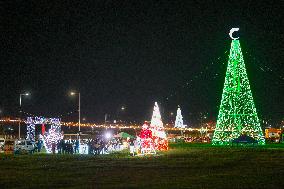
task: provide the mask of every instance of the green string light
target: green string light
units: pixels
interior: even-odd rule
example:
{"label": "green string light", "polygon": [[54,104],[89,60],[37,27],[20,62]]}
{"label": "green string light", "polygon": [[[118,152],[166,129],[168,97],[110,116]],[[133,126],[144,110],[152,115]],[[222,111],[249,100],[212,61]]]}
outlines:
{"label": "green string light", "polygon": [[232,140],[239,137],[240,135],[245,134],[257,140],[259,145],[264,145],[265,141],[256,110],[251,91],[242,54],[239,40],[232,40],[226,75],[225,80],[222,97],[221,103],[219,111],[217,123],[212,142],[213,145],[227,145],[231,144]]}

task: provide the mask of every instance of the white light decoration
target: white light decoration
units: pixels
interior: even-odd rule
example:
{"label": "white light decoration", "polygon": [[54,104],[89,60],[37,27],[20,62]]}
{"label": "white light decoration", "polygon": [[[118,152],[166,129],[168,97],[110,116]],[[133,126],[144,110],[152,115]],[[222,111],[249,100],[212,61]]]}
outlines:
{"label": "white light decoration", "polygon": [[161,117],[161,116],[157,102],[155,102],[154,108],[153,112],[150,126],[151,126],[153,134],[153,136],[157,136],[161,138],[166,138],[166,134],[164,130],[163,123]]}
{"label": "white light decoration", "polygon": [[105,132],[105,137],[106,139],[110,139],[112,137],[111,133],[107,132],[106,134]]}
{"label": "white light decoration", "polygon": [[175,123],[175,128],[185,128],[185,125],[183,123],[183,117],[182,116],[180,107],[178,107],[177,112]]}
{"label": "white light decoration", "polygon": [[155,146],[155,150],[168,150],[168,142],[166,134],[161,117],[161,115],[159,109],[158,104],[159,103],[155,102],[153,113],[150,126],[150,129],[152,133],[152,139],[154,140]]}
{"label": "white light decoration", "polygon": [[79,150],[79,154],[88,154],[89,150],[89,148],[87,144],[80,144]]}
{"label": "white light decoration", "polygon": [[53,149],[52,151],[53,144],[56,152],[57,149],[57,145],[60,140],[64,138],[63,137],[62,133],[59,132],[55,129],[57,128],[53,128],[49,129],[49,131],[45,133],[44,138],[44,143],[47,153],[52,153]]}
{"label": "white light decoration", "polygon": [[27,126],[27,135],[26,139],[29,140],[33,142],[35,142],[35,123],[32,117],[28,117],[26,122]]}
{"label": "white light decoration", "polygon": [[237,38],[233,37],[233,33],[240,30],[238,29],[240,28],[232,28],[229,33],[229,37],[230,35],[231,39],[235,40],[240,38],[238,36]]}
{"label": "white light decoration", "polygon": [[51,124],[51,127],[48,132],[44,133],[43,137],[44,145],[45,146],[48,153],[51,153],[52,151],[52,144],[54,143],[56,149],[59,141],[63,138],[63,134],[61,132],[61,120],[58,118],[54,118],[34,117],[28,117],[26,121],[27,127],[27,140],[33,141],[34,143],[35,139],[35,125],[38,124],[42,125],[43,124]]}

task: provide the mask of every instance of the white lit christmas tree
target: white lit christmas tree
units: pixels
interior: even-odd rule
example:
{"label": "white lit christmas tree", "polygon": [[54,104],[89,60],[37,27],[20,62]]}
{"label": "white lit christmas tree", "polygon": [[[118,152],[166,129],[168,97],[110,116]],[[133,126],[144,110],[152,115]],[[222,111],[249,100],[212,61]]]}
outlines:
{"label": "white lit christmas tree", "polygon": [[178,106],[176,118],[175,123],[175,128],[185,128],[185,125],[183,123],[183,117],[182,116],[180,107]]}
{"label": "white lit christmas tree", "polygon": [[160,111],[157,102],[155,102],[153,113],[151,121],[150,129],[152,130],[152,134],[154,141],[155,145],[155,149],[158,150],[168,150],[168,143],[167,138],[161,117]]}

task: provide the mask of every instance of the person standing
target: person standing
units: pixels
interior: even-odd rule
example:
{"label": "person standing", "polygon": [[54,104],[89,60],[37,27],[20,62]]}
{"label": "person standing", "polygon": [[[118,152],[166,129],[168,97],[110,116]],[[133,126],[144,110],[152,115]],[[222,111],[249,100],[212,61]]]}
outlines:
{"label": "person standing", "polygon": [[55,142],[52,142],[52,153],[55,154],[56,145]]}
{"label": "person standing", "polygon": [[95,155],[99,155],[100,151],[100,145],[98,140],[95,144]]}
{"label": "person standing", "polygon": [[129,143],[130,151],[130,155],[133,156],[135,155],[134,142],[132,138]]}
{"label": "person standing", "polygon": [[75,143],[75,154],[79,153],[79,140],[76,140]]}
{"label": "person standing", "polygon": [[42,147],[42,141],[39,139],[37,143],[37,148],[38,152],[40,152]]}

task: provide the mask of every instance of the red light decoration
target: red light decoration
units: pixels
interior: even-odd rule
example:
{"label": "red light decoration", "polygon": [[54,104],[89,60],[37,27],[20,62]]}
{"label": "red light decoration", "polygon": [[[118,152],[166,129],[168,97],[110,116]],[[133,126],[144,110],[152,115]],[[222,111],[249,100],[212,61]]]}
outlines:
{"label": "red light decoration", "polygon": [[152,132],[149,127],[149,123],[145,122],[142,127],[141,133],[140,134],[141,142],[140,146],[141,144],[141,153],[144,154],[149,154],[156,153],[155,148],[155,144],[153,139]]}

